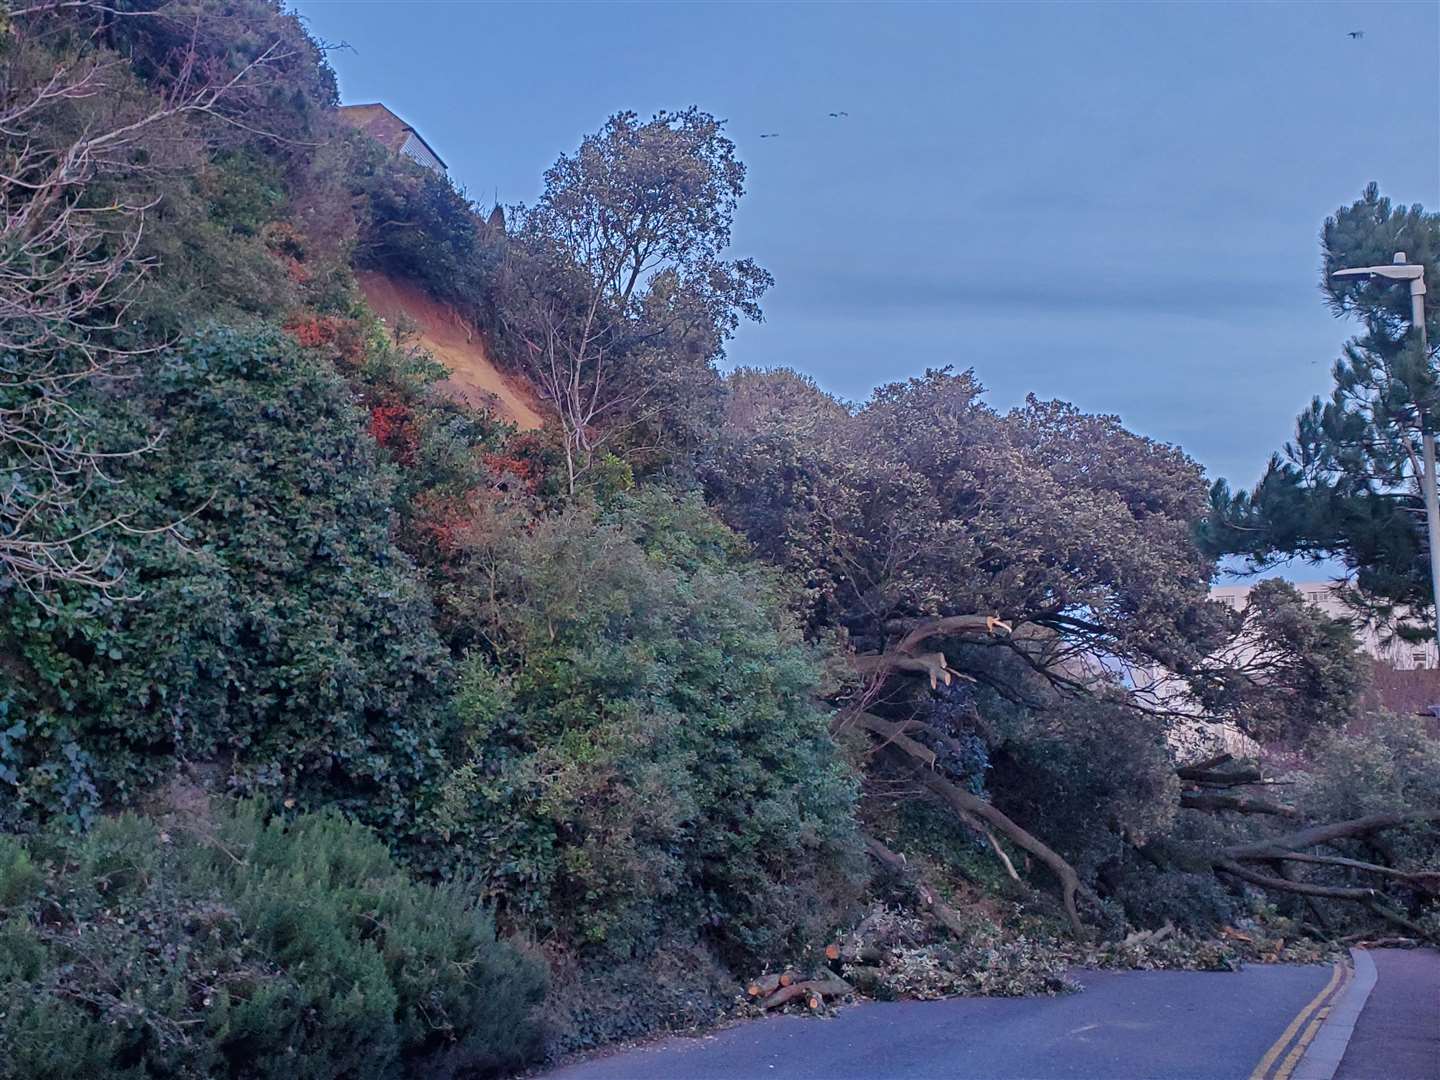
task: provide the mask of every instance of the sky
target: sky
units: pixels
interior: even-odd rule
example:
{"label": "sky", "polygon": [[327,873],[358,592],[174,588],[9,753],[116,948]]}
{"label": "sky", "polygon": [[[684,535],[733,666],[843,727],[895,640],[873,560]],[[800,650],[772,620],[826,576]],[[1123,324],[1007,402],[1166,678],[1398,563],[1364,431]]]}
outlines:
{"label": "sky", "polygon": [[1134,431],[1182,446],[1215,477],[1249,486],[1292,433],[1296,413],[1330,386],[1329,367],[1354,327],[1333,318],[1319,296],[1319,230],[1325,217],[1376,180],[1396,202],[1440,207],[1440,3],[1415,3],[524,4],[367,0],[306,0],[295,5],[320,40],[350,46],[330,53],[346,103],[382,100],[424,135],[472,198],[485,205],[533,201],[546,168],[619,109],[648,114],[696,105],[722,118],[750,172],[733,233],[733,255],[753,257],[776,275],[761,325],[745,325],[728,348],[730,364],[802,369],[835,395],[861,401],[874,386],[946,365],[975,369],[995,408],[1011,408],[1031,393],[1118,416]]}

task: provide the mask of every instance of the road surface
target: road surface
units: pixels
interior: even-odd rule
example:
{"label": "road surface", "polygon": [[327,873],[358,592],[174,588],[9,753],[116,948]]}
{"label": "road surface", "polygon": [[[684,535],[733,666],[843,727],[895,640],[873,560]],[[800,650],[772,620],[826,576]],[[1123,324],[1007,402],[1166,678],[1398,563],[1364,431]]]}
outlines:
{"label": "road surface", "polygon": [[1379,949],[1370,951],[1378,979],[1358,1019],[1334,1080],[1440,1080],[1440,953],[1433,949],[1413,950]]}
{"label": "road surface", "polygon": [[[1326,966],[1249,966],[1237,973],[1155,972],[1081,972],[1085,992],[1060,997],[1017,999],[971,998],[932,1002],[871,1003],[844,1008],[833,1020],[788,1015],[747,1023],[700,1038],[679,1038],[575,1064],[546,1075],[546,1080],[882,1080],[958,1080],[972,1077],[987,1080],[1247,1080],[1268,1057],[1262,1076],[1275,1078],[1291,1059],[1294,1042],[1281,1039],[1287,1031],[1299,1039],[1318,1007],[1343,988],[1335,970]],[[1370,1080],[1380,1074],[1359,1072],[1352,1080]]]}

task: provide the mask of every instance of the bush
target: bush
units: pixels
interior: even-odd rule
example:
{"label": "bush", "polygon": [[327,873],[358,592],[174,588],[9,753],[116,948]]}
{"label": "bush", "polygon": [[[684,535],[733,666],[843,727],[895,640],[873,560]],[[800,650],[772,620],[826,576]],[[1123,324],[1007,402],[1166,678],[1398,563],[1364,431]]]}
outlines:
{"label": "bush", "polygon": [[1312,764],[1302,797],[1307,810],[1320,820],[1342,820],[1374,813],[1440,808],[1440,739],[1430,733],[1428,718],[1381,712],[1366,718],[1362,731],[1323,731],[1308,747]]}
{"label": "bush", "polygon": [[[182,760],[206,764],[236,787],[276,789],[307,807],[337,803],[372,824],[397,832],[410,820],[415,790],[438,770],[440,733],[447,714],[448,660],[430,622],[430,602],[413,567],[391,540],[393,481],[343,383],[326,362],[298,348],[277,330],[213,330],[156,359],[130,404],[129,428],[111,438],[115,446],[132,446],[163,424],[165,438],[154,452],[116,466],[124,484],[99,492],[89,513],[124,515],[129,525],[169,531],[116,536],[127,575],[124,603],[83,592],[54,597],[49,609],[15,593],[0,608],[0,657],[19,677],[0,694],[0,827],[60,813],[83,822],[100,805],[126,803]],[[114,429],[115,402],[94,406]]]}
{"label": "bush", "polygon": [[621,500],[605,522],[577,510],[539,523],[530,531],[498,526],[472,550],[473,611],[494,649],[470,655],[457,701],[465,739],[464,764],[445,786],[435,823],[461,860],[485,877],[498,903],[514,918],[593,952],[643,955],[677,927],[696,928],[728,963],[751,964],[792,951],[830,925],[856,889],[849,873],[854,844],[854,780],[838,757],[813,696],[821,663],[781,615],[767,576],[738,559],[738,541],[695,500],[654,491]]}
{"label": "bush", "polygon": [[547,1058],[554,1058],[624,1040],[636,1039],[661,1031],[694,1029],[718,1022],[732,1012],[736,995],[736,977],[718,963],[712,951],[678,934],[679,939],[644,957],[586,967],[567,963],[557,956],[547,1005]]}
{"label": "bush", "polygon": [[496,938],[490,918],[460,883],[431,888],[413,883],[365,828],[327,814],[268,820],[257,803],[246,803],[165,827],[130,815],[103,821],[83,841],[0,838],[0,1074],[16,1080],[106,1077],[363,1078],[474,1075],[522,1066],[539,1051],[538,1029],[532,1011],[544,993],[539,966]]}
{"label": "bush", "polygon": [[[1309,818],[1322,821],[1346,820],[1371,814],[1440,811],[1440,739],[1431,733],[1429,717],[1380,713],[1365,718],[1362,730],[1328,731],[1313,740],[1309,749],[1312,764],[1300,794],[1300,803]],[[1353,842],[1351,854],[1360,860],[1375,861],[1377,854],[1390,865],[1409,870],[1440,870],[1440,825],[1433,823],[1386,831],[1371,838],[1369,845]],[[1432,896],[1429,906],[1432,913],[1440,915]],[[1373,885],[1373,878],[1355,883]]]}

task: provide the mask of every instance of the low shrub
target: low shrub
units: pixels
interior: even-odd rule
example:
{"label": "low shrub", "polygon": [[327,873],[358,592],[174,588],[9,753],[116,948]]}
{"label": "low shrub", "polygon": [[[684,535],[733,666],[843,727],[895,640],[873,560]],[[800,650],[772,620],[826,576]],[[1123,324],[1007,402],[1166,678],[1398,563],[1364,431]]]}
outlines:
{"label": "low shrub", "polygon": [[413,882],[367,829],[331,814],[269,819],[258,803],[243,803],[166,826],[131,814],[104,820],[82,840],[46,833],[25,842],[0,835],[0,1078],[19,1080],[109,1077],[348,1078],[477,1076],[524,1065],[539,1051],[539,1031],[531,1012],[544,992],[540,966],[496,938],[490,917],[461,882],[432,887]]}
{"label": "low shrub", "polygon": [[547,1059],[554,1060],[571,1053],[667,1031],[683,1031],[713,1024],[732,1013],[739,987],[737,978],[720,964],[712,951],[697,942],[675,941],[643,958],[580,966],[573,957],[552,956],[552,989],[547,1001]]}

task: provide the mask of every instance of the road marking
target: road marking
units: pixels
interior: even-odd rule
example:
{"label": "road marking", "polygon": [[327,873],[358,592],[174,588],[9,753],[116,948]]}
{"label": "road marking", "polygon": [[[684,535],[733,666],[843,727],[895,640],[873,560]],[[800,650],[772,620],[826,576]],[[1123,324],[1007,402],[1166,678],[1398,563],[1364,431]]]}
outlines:
{"label": "road marking", "polygon": [[1330,980],[1317,996],[1309,1002],[1291,1022],[1279,1038],[1269,1049],[1251,1074],[1249,1080],[1264,1080],[1276,1060],[1310,1017],[1326,1000],[1337,987],[1346,968],[1341,962],[1336,962]]}
{"label": "road marking", "polygon": [[1297,1063],[1331,1011],[1332,1005],[1328,1003],[1317,1012],[1305,1032],[1287,1055],[1279,1069],[1275,1072],[1273,1080],[1288,1080]]}
{"label": "road marking", "polygon": [[1336,994],[1327,1007],[1329,1015],[1296,1067],[1290,1080],[1332,1080],[1346,1053],[1357,1022],[1377,981],[1377,972],[1373,961],[1365,950],[1351,948],[1352,969],[1344,990]]}

